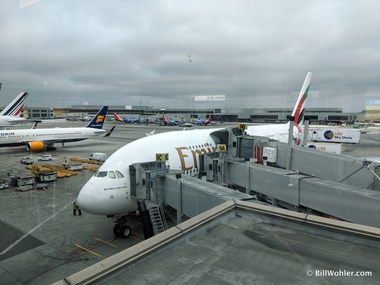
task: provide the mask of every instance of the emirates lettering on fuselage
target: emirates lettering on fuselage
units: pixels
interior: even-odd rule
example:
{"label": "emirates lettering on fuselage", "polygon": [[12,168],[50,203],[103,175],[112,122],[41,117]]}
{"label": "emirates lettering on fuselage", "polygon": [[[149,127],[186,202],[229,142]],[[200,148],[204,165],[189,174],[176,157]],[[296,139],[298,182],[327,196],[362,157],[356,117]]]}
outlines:
{"label": "emirates lettering on fuselage", "polygon": [[[202,154],[211,153],[216,151],[216,146],[214,146],[208,143],[202,145],[202,147],[197,146],[192,149],[191,149],[187,147],[179,147],[175,148],[178,154],[180,159],[181,167],[182,171],[187,171],[198,167],[199,156]],[[192,163],[190,166],[189,162],[186,166],[186,161],[184,160],[189,157],[193,158],[192,159]]]}

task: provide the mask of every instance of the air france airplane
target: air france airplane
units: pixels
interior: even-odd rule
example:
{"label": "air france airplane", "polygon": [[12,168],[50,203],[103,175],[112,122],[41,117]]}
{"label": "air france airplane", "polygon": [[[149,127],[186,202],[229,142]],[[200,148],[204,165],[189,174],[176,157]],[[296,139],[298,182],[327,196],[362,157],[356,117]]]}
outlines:
{"label": "air france airplane", "polygon": [[0,147],[26,146],[28,151],[37,151],[54,149],[54,143],[62,143],[62,147],[65,142],[72,142],[84,140],[90,137],[99,135],[107,131],[102,129],[106,116],[108,106],[103,106],[92,120],[86,127],[68,128],[57,128],[10,130],[0,130]]}
{"label": "air france airplane", "polygon": [[3,109],[3,110],[0,114],[0,127],[6,127],[24,123],[28,121],[25,118],[21,118],[20,116],[24,106],[24,102],[25,100],[29,94],[28,92],[21,92],[7,107]]}
{"label": "air france airplane", "polygon": [[[129,166],[135,163],[140,163],[154,161],[156,153],[168,153],[170,169],[180,171],[186,175],[196,175],[199,171],[199,155],[203,153],[212,153],[216,151],[216,145],[222,142],[219,139],[218,133],[225,131],[222,127],[218,129],[201,129],[167,132],[144,137],[128,144],[113,153],[83,187],[80,192],[77,199],[77,203],[85,212],[100,215],[113,216],[117,218],[114,233],[122,237],[126,237],[131,233],[131,229],[126,223],[127,213],[137,211],[137,200],[131,197],[130,175]],[[309,73],[306,79],[310,79]]]}

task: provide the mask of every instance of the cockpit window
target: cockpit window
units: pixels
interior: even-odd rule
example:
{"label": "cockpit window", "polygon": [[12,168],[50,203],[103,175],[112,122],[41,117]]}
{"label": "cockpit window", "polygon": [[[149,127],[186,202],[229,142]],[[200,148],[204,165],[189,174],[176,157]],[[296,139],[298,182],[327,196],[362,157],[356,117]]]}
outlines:
{"label": "cockpit window", "polygon": [[99,171],[96,177],[100,178],[108,176],[107,175],[107,171]]}
{"label": "cockpit window", "polygon": [[116,179],[116,177],[114,171],[109,171],[108,173],[108,177],[113,178],[111,179]]}
{"label": "cockpit window", "polygon": [[124,178],[124,176],[121,172],[117,171],[115,171],[117,178]]}

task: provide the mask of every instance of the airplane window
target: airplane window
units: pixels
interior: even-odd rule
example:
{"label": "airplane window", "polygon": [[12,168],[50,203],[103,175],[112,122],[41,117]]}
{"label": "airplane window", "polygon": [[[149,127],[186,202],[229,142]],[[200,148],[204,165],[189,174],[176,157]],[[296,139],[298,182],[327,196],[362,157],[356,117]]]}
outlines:
{"label": "airplane window", "polygon": [[124,178],[124,176],[121,172],[117,171],[115,171],[117,178]]}
{"label": "airplane window", "polygon": [[99,171],[96,171],[94,175],[92,176],[96,177]]}
{"label": "airplane window", "polygon": [[114,171],[109,171],[108,173],[108,177],[113,178],[111,179],[116,179],[116,175],[115,175]]}
{"label": "airplane window", "polygon": [[98,178],[106,177],[107,175],[107,171],[100,171],[97,175]]}

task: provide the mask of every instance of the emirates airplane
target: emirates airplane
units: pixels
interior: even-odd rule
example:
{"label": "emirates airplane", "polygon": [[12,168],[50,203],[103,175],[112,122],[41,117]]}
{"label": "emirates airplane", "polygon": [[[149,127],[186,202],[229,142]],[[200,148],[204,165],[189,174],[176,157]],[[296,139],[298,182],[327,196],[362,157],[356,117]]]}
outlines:
{"label": "emirates airplane", "polygon": [[[108,106],[103,106],[86,127],[67,128],[50,128],[38,129],[0,130],[0,147],[26,146],[28,151],[38,151],[54,149],[54,143],[61,143],[63,147],[65,142],[74,142],[87,139],[93,136],[97,136],[107,131],[102,128],[106,117]],[[109,136],[115,127],[113,127],[105,136]]]}
{"label": "emirates airplane", "polygon": [[[123,237],[127,237],[131,233],[131,229],[127,224],[127,216],[129,212],[133,212],[138,209],[137,200],[131,196],[131,186],[129,166],[135,163],[140,163],[154,161],[157,153],[168,153],[170,169],[180,171],[186,175],[196,175],[199,171],[199,154],[216,152],[217,144],[223,143],[222,139],[225,135],[226,130],[222,128],[219,129],[199,129],[178,131],[174,131],[147,136],[129,143],[123,147],[114,152],[82,188],[77,198],[77,203],[85,212],[93,214],[111,216],[117,218],[115,226],[113,230],[116,235]],[[293,123],[300,122],[303,112],[311,77],[311,73],[308,72],[293,114],[297,119]],[[288,123],[281,127],[288,127]]]}

